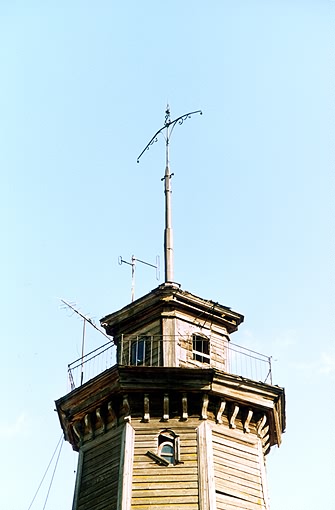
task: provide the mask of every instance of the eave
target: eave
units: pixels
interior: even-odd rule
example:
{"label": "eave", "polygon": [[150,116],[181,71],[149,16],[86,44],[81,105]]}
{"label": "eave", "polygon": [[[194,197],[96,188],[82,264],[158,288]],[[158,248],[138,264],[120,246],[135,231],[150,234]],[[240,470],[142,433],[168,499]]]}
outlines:
{"label": "eave", "polygon": [[181,290],[179,284],[163,284],[144,296],[115,312],[104,317],[100,320],[101,324],[105,329],[108,335],[115,336],[120,333],[120,328],[126,328],[134,325],[138,317],[139,322],[144,320],[149,321],[160,317],[163,310],[173,310],[186,313],[193,318],[198,318],[201,323],[209,322],[226,328],[229,333],[235,332],[244,319],[243,315],[233,311],[230,308],[209,300],[205,300],[186,291]]}

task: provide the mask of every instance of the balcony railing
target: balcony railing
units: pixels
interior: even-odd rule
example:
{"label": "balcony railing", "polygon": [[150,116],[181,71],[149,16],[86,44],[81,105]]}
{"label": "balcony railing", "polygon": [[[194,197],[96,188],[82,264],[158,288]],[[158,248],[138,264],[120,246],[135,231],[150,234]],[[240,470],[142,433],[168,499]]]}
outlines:
{"label": "balcony railing", "polygon": [[[201,368],[209,368],[211,364],[211,354],[202,353],[201,359],[197,351],[192,351],[192,336],[184,336],[178,335],[178,339],[172,336],[129,336],[123,335],[114,341],[118,345],[108,342],[68,365],[68,371],[71,390],[81,385],[116,364],[127,366],[141,366],[154,367],[163,366],[164,343],[176,341],[191,345],[188,351],[191,360],[204,361],[196,364]],[[222,357],[226,372],[266,383],[272,384],[272,377],[271,358],[255,351],[227,342],[224,347]]]}

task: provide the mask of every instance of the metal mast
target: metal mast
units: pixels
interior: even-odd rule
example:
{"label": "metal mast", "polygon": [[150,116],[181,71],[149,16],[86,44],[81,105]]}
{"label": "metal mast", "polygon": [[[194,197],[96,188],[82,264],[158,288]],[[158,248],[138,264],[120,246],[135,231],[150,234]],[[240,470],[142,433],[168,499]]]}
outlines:
{"label": "metal mast", "polygon": [[177,123],[181,125],[185,120],[198,113],[202,116],[202,111],[199,110],[187,113],[171,121],[169,104],[167,107],[165,113],[165,121],[163,127],[158,130],[137,158],[137,164],[145,151],[148,150],[153,143],[158,141],[158,135],[162,133],[165,139],[166,145],[166,164],[164,177],[160,180],[164,181],[165,205],[165,219],[164,242],[165,277],[165,282],[174,282],[174,268],[173,245],[172,213],[171,208],[171,195],[172,191],[171,186],[171,178],[174,174],[170,172],[169,150],[169,146],[172,133]]}

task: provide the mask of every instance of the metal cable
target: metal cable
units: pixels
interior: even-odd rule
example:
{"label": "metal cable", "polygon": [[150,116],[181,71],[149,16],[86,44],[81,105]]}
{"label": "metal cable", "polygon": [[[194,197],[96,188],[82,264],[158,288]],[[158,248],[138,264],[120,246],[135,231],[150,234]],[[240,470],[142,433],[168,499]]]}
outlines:
{"label": "metal cable", "polygon": [[57,467],[60,455],[62,450],[63,442],[62,442],[60,446],[54,469],[53,472],[49,486],[45,501],[43,508],[43,510],[45,509],[48,499],[51,488],[53,481],[54,477]]}
{"label": "metal cable", "polygon": [[62,434],[59,440],[51,458],[45,472],[39,485],[31,502],[28,508],[28,510],[30,510],[34,502],[42,484],[48,471],[54,457],[61,441],[63,437],[63,434]]}

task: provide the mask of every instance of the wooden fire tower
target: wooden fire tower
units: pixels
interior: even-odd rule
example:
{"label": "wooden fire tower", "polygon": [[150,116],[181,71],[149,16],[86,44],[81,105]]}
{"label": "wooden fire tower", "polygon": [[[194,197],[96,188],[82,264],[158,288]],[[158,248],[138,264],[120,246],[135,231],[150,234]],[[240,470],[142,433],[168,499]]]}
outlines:
{"label": "wooden fire tower", "polygon": [[[121,309],[102,318],[101,324],[116,346],[116,363],[55,402],[65,438],[79,454],[73,510],[252,510],[269,509],[264,458],[273,445],[280,445],[282,432],[285,428],[285,398],[283,389],[273,385],[268,377],[265,383],[234,370],[234,359],[242,353],[231,349],[230,336],[244,320],[242,315],[221,304],[195,296],[173,281],[172,230],[171,225],[165,237],[165,283]],[[168,163],[165,175],[165,194],[170,193],[170,176]],[[167,116],[164,128],[175,127]]]}

